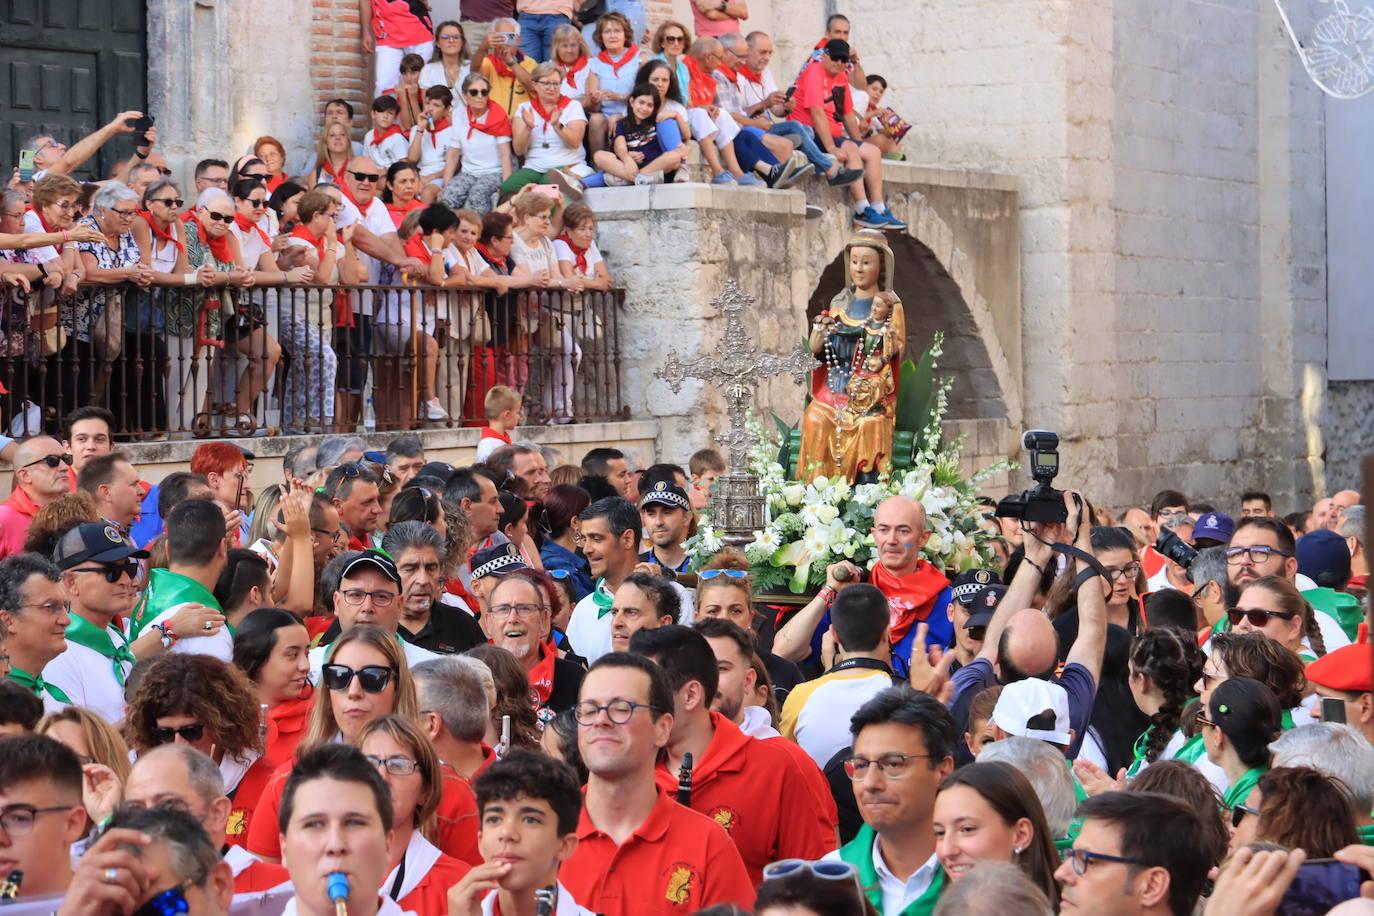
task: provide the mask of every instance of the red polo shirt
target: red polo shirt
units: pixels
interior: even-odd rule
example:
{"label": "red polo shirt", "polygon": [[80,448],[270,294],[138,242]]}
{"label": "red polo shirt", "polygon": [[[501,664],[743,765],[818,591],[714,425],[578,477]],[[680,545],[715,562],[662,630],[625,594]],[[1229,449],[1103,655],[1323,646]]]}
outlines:
{"label": "red polo shirt", "polygon": [[[399,908],[407,913],[426,914],[443,914],[448,912],[447,891],[459,882],[471,869],[470,865],[446,855],[441,855],[415,888],[397,901]],[[384,886],[383,893],[388,891]]]}
{"label": "red polo shirt", "polygon": [[844,69],[834,76],[827,74],[822,61],[814,61],[806,65],[798,79],[794,96],[795,107],[789,119],[813,127],[810,108],[823,108],[832,137],[837,138],[845,133],[844,116],[848,110],[848,76]]}
{"label": "red polo shirt", "polygon": [[[809,777],[786,749],[774,741],[762,741],[745,735],[734,723],[715,712],[710,713],[714,734],[708,748],[694,767],[692,775],[691,808],[715,820],[734,840],[753,883],[758,885],[765,865],[786,858],[819,859],[838,846],[833,800],[828,813],[819,809]],[[655,775],[663,792],[674,793],[678,783],[678,775],[661,764]]]}
{"label": "red polo shirt", "polygon": [[280,704],[269,712],[265,752],[244,775],[231,797],[232,807],[226,830],[226,842],[231,845],[245,846],[254,810],[277,769],[294,758],[295,750],[303,736],[314,697],[314,689],[308,685],[300,698]]}
{"label": "red polo shirt", "polygon": [[722,828],[708,818],[677,804],[662,789],[648,817],[623,845],[618,846],[593,824],[584,805],[578,828],[579,845],[560,870],[560,880],[575,899],[585,907],[606,916],[680,916],[724,902],[751,908],[755,893],[738,852]]}
{"label": "red polo shirt", "polygon": [[290,882],[290,875],[284,866],[261,862],[254,862],[234,877],[234,894],[265,892]]}

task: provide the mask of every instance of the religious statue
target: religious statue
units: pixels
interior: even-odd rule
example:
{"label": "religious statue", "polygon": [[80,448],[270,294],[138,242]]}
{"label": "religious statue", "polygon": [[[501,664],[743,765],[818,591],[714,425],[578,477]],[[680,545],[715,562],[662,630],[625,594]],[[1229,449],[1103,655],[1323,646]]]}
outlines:
{"label": "religious statue", "polygon": [[894,287],[894,256],[880,232],[859,232],[845,248],[846,287],[832,299],[830,307],[818,315],[809,335],[808,348],[824,362],[812,372],[811,399],[803,416],[801,444],[797,470],[799,479],[840,474],[855,482],[871,480],[891,468],[899,367],[905,344],[904,312]]}

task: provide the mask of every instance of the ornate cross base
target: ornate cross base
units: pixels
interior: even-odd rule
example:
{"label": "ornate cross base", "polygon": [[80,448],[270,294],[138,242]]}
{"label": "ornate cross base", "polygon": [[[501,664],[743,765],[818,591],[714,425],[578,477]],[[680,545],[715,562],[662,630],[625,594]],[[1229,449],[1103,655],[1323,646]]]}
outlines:
{"label": "ornate cross base", "polygon": [[766,523],[765,502],[759,490],[759,479],[753,474],[743,470],[733,471],[717,478],[711,501],[712,523],[721,533],[723,542],[732,547],[742,547],[754,541],[754,532],[764,529]]}

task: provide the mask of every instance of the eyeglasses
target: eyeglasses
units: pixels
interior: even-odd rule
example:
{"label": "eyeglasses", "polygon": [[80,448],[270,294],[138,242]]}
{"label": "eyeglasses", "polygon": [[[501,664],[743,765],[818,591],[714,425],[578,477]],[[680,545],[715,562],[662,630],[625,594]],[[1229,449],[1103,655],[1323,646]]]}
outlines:
{"label": "eyeglasses", "polygon": [[136,215],[137,211],[133,209],[126,210],[113,207],[111,207],[109,211],[122,219],[131,219]]}
{"label": "eyeglasses", "polygon": [[720,576],[724,576],[731,579],[740,580],[748,578],[749,572],[737,569],[711,569],[709,570],[704,570],[698,573],[699,580],[708,581]]}
{"label": "eyeglasses", "polygon": [[393,776],[408,776],[416,771],[418,764],[414,759],[401,755],[395,755],[383,758],[373,755],[365,755],[366,761],[375,768],[384,769]]}
{"label": "eyeglasses", "polygon": [[121,577],[127,575],[130,580],[137,580],[139,572],[139,564],[135,561],[130,560],[121,562],[104,563],[93,567],[83,567],[72,569],[71,572],[102,573],[106,581],[112,584],[118,582]]}
{"label": "eyeglasses", "polygon": [[878,764],[885,779],[901,779],[907,776],[911,767],[911,761],[924,758],[928,759],[931,755],[909,755],[892,753],[873,760],[856,755],[843,760],[844,771],[855,781],[860,781],[865,778],[872,764]]}
{"label": "eyeglasses", "polygon": [[1227,617],[1232,626],[1238,625],[1242,619],[1247,620],[1252,627],[1261,628],[1268,624],[1271,618],[1276,618],[1284,620],[1291,620],[1297,615],[1293,612],[1281,611],[1271,611],[1260,609],[1233,608],[1227,610]]}
{"label": "eyeglasses", "polygon": [[343,691],[347,690],[356,674],[363,691],[369,693],[379,693],[385,690],[393,674],[397,673],[393,668],[377,665],[364,666],[356,670],[347,666],[338,664],[327,664],[322,667],[322,675],[324,686],[331,691]]}
{"label": "eyeglasses", "polygon": [[598,721],[600,714],[604,711],[612,724],[621,725],[628,723],[636,711],[640,709],[661,712],[657,707],[628,700],[618,699],[602,706],[591,701],[579,702],[574,708],[574,716],[579,725],[586,726],[594,725]]}
{"label": "eyeglasses", "polygon": [[1158,516],[1160,519],[1167,518],[1179,517],[1187,515],[1187,510],[1180,508],[1164,508],[1159,511]]}
{"label": "eyeglasses", "polygon": [[38,807],[26,804],[13,804],[0,809],[0,825],[11,838],[26,836],[30,833],[38,816],[48,813],[71,811],[74,806],[60,806]]}
{"label": "eyeglasses", "polygon": [[195,180],[202,181],[209,185],[227,189],[228,184],[228,180],[227,176],[222,178],[211,178],[203,176]]}
{"label": "eyeglasses", "polygon": [[663,44],[674,43],[685,43],[686,38],[682,35],[665,35],[663,38]]}
{"label": "eyeglasses", "polygon": [[1079,876],[1085,875],[1090,865],[1099,862],[1106,862],[1133,865],[1145,865],[1146,863],[1139,859],[1098,853],[1076,848],[1070,848],[1064,852],[1064,856],[1070,863],[1075,874]]}
{"label": "eyeglasses", "polygon": [[1231,823],[1233,828],[1238,828],[1246,815],[1259,817],[1261,813],[1258,809],[1244,804],[1238,804],[1231,810]]}
{"label": "eyeglasses", "polygon": [[537,86],[548,88],[556,88],[562,85],[562,80],[540,80],[535,82]]}
{"label": "eyeglasses", "polygon": [[1109,582],[1114,582],[1118,579],[1124,576],[1129,580],[1133,580],[1140,574],[1142,567],[1138,564],[1132,564],[1119,569],[1108,567],[1104,568],[1105,575]]}
{"label": "eyeglasses", "polygon": [[443,42],[458,41],[463,41],[463,35],[451,34],[437,36],[438,40]]}
{"label": "eyeglasses", "polygon": [[49,147],[53,147],[62,150],[69,148],[66,145],[54,139],[50,139],[39,146],[34,152],[34,156],[36,157]]}
{"label": "eyeglasses", "polygon": [[1211,720],[1204,712],[1198,712],[1195,718],[1197,724],[1202,727],[1216,727],[1216,723]]}
{"label": "eyeglasses", "polygon": [[490,93],[490,89],[480,89],[473,88],[466,90],[466,94],[471,97],[487,97]]}
{"label": "eyeglasses", "polygon": [[167,177],[171,176],[173,173],[171,168],[165,167],[158,167],[158,171],[162,176]]}
{"label": "eyeglasses", "polygon": [[373,606],[377,608],[382,608],[390,606],[396,597],[395,593],[386,591],[368,591],[364,589],[348,589],[339,591],[345,602],[352,607],[361,607],[366,600],[370,599]]}
{"label": "eyeglasses", "polygon": [[132,916],[178,916],[191,912],[185,893],[194,882],[189,880],[182,884],[168,889],[151,898],[136,911]]}
{"label": "eyeglasses", "polygon": [[184,200],[180,198],[154,198],[147,201],[150,203],[157,203],[178,209],[184,206]]}
{"label": "eyeglasses", "polygon": [[152,736],[158,745],[172,743],[179,735],[185,742],[198,742],[203,738],[205,731],[205,725],[200,722],[174,728],[168,727],[153,727]]}
{"label": "eyeglasses", "polygon": [[504,604],[491,606],[488,613],[491,618],[506,618],[512,616],[516,616],[525,618],[532,617],[545,609],[539,604],[521,603],[523,604]]}
{"label": "eyeglasses", "polygon": [[1292,552],[1286,552],[1276,548],[1265,546],[1253,546],[1249,547],[1232,547],[1224,551],[1228,565],[1239,565],[1247,562],[1253,565],[1258,565],[1275,555],[1286,558],[1292,556]]}
{"label": "eyeglasses", "polygon": [[222,222],[228,224],[234,222],[235,218],[234,214],[222,214],[207,209],[206,214],[212,220]]}
{"label": "eyeglasses", "polygon": [[984,640],[987,628],[985,626],[981,627],[966,627],[965,631],[970,639],[974,641],[980,641]]}
{"label": "eyeglasses", "polygon": [[373,173],[350,171],[350,173],[355,180],[361,183],[374,183],[380,180],[382,176],[380,173]]}
{"label": "eyeglasses", "polygon": [[21,607],[38,609],[53,617],[63,614],[69,614],[71,606],[69,601],[52,601],[41,604],[23,604]]}
{"label": "eyeglasses", "polygon": [[74,209],[76,205],[74,201],[62,200],[52,204],[61,210],[66,211]]}
{"label": "eyeglasses", "polygon": [[73,462],[73,456],[69,454],[62,454],[60,455],[47,455],[21,466],[21,469],[28,468],[41,463],[50,469],[56,469],[62,465],[71,466]]}
{"label": "eyeglasses", "polygon": [[312,527],[311,531],[322,536],[327,538],[336,543],[344,539],[344,533],[342,529],[337,529],[331,532],[327,530]]}

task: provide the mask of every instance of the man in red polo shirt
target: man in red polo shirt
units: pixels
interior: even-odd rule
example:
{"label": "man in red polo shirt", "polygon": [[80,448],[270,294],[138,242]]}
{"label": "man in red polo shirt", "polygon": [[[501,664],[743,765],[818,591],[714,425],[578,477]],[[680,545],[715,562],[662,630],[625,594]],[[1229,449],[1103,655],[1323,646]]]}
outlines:
{"label": "man in red polo shirt", "polygon": [[[772,862],[790,858],[816,860],[831,851],[836,845],[836,820],[823,818],[798,763],[782,747],[744,735],[733,722],[710,708],[718,685],[717,660],[705,636],[685,626],[671,625],[637,631],[630,640],[631,652],[650,658],[664,669],[675,692],[673,723],[667,754],[657,771],[658,784],[666,792],[678,791],[678,801],[712,818],[731,834],[754,884],[761,882],[763,867]],[[689,777],[682,773],[685,754],[693,756]]]}
{"label": "man in red polo shirt", "polygon": [[656,784],[655,769],[659,751],[667,745],[673,728],[673,694],[666,672],[647,659],[627,653],[603,654],[585,676],[576,708],[579,750],[589,772],[583,812],[578,826],[579,845],[560,871],[563,883],[579,902],[604,916],[679,916],[724,902],[750,907],[755,893],[737,849],[723,829],[708,818],[678,804]]}
{"label": "man in red polo shirt", "polygon": [[46,436],[35,436],[20,444],[13,454],[13,487],[9,499],[0,504],[0,558],[22,552],[27,533],[33,518],[39,509],[70,492],[69,471],[72,459],[57,440]]}

